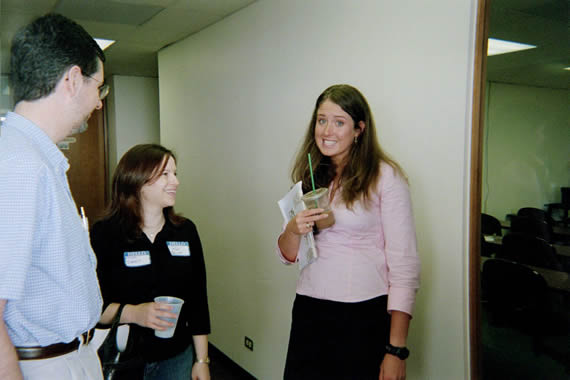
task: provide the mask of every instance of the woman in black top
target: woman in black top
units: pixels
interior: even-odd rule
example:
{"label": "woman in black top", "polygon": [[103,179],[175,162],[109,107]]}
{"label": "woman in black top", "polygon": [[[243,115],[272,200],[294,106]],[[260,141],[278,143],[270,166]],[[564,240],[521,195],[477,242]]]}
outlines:
{"label": "woman in black top", "polygon": [[[131,333],[141,337],[139,348],[145,362],[144,380],[157,379],[189,379],[210,380],[207,335],[211,332],[207,299],[205,266],[201,244],[196,228],[193,222],[174,213],[176,191],[179,183],[176,177],[176,162],[173,153],[160,145],[145,144],[133,147],[122,157],[114,174],[111,205],[105,217],[94,225],[91,231],[91,242],[98,259],[97,271],[104,302],[101,323],[110,323],[121,304],[125,305],[119,322],[131,324]],[[159,338],[154,335],[155,330],[164,330],[173,325],[162,319],[175,317],[165,305],[153,301],[156,296],[176,296],[184,301],[173,338]]]}

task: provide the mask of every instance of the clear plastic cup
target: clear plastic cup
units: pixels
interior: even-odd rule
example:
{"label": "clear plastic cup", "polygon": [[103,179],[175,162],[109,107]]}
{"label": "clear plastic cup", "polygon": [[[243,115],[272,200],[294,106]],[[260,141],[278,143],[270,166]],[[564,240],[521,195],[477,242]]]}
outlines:
{"label": "clear plastic cup", "polygon": [[328,214],[327,218],[316,221],[317,228],[321,230],[331,227],[335,222],[334,216],[329,204],[328,189],[326,188],[319,188],[303,195],[302,200],[307,208],[308,209],[320,208],[324,209],[324,213]]}
{"label": "clear plastic cup", "polygon": [[176,319],[168,318],[160,318],[166,321],[171,322],[175,325],[163,331],[155,330],[155,336],[162,338],[171,338],[174,334],[178,319],[184,300],[176,297],[168,296],[161,296],[153,298],[156,303],[164,303],[173,306],[169,312],[176,314]]}

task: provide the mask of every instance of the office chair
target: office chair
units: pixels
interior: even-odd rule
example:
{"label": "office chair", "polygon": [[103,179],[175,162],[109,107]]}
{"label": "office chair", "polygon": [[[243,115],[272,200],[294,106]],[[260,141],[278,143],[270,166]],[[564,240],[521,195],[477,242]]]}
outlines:
{"label": "office chair", "polygon": [[481,276],[482,290],[486,296],[490,323],[496,326],[512,326],[535,336],[538,332],[538,323],[540,319],[541,303],[548,288],[543,276],[524,265],[507,260],[499,259],[487,259],[484,264]]}
{"label": "office chair", "polygon": [[535,236],[515,232],[511,232],[503,237],[501,250],[497,254],[497,258],[501,258],[523,264],[560,271],[565,270],[557,256],[555,248],[546,241]]}
{"label": "office chair", "polygon": [[484,264],[481,277],[482,289],[487,298],[486,307],[491,325],[501,328],[514,328],[532,337],[532,348],[535,354],[545,354],[562,364],[570,374],[570,349],[568,342],[568,335],[570,331],[570,317],[568,312],[557,305],[551,304],[551,293],[543,276],[535,271],[521,264],[506,260],[498,259],[487,259]]}
{"label": "office chair", "polygon": [[525,208],[520,208],[517,213],[517,216],[524,217],[529,217],[536,220],[546,221],[550,225],[554,224],[552,219],[545,210],[540,209],[531,207],[523,207]]}
{"label": "office chair", "polygon": [[481,216],[481,256],[492,257],[501,248],[496,244],[485,241],[484,235],[489,235],[502,236],[502,230],[501,225],[498,219],[488,214],[482,213]]}
{"label": "office chair", "polygon": [[553,242],[553,238],[554,234],[552,229],[552,225],[545,220],[537,219],[532,217],[526,216],[517,216],[511,216],[511,231],[532,236],[538,237],[548,242]]}
{"label": "office chair", "polygon": [[499,220],[496,218],[488,214],[482,213],[481,216],[481,230],[482,234],[487,235],[491,235],[502,236],[502,228]]}

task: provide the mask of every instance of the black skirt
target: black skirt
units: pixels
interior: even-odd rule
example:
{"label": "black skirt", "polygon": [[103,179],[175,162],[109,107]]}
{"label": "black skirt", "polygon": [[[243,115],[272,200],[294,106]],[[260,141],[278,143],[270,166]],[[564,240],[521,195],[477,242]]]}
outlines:
{"label": "black skirt", "polygon": [[318,299],[297,294],[294,302],[290,337],[284,375],[284,380],[316,380],[320,379],[351,380],[377,380],[380,372],[380,365],[385,354],[385,346],[389,339],[390,316],[387,312],[387,295],[382,296],[369,300],[353,303],[338,302]]}

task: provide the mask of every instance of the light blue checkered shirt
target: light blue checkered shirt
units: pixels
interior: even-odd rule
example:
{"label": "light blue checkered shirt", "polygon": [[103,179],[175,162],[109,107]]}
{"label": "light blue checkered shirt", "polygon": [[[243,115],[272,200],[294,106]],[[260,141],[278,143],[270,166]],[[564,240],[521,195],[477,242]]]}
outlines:
{"label": "light blue checkered shirt", "polygon": [[66,175],[69,165],[64,155],[43,131],[30,121],[15,113],[8,113],[0,131],[0,299],[7,299],[4,317],[12,343],[16,346],[48,345],[60,342],[69,342],[94,326],[100,317],[102,302],[96,274],[96,259],[90,245],[88,234],[84,229],[69,189]]}

